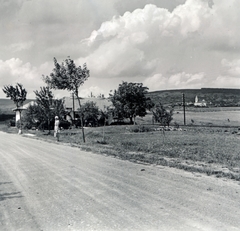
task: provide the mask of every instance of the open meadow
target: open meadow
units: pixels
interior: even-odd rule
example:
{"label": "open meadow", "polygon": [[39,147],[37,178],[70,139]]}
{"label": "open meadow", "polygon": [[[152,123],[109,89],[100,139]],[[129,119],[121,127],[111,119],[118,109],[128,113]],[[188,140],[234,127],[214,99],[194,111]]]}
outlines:
{"label": "open meadow", "polygon": [[[183,127],[183,113],[175,111],[173,118],[173,122],[169,129],[165,130],[157,124],[151,124],[151,113],[145,117],[137,119],[137,125],[120,125],[100,127],[85,127],[86,143],[83,143],[81,129],[62,130],[60,134],[60,140],[59,144],[63,143],[68,145],[75,146],[85,150],[112,156],[126,160],[135,162],[168,166],[184,169],[188,171],[205,173],[209,175],[214,175],[218,177],[225,177],[240,180],[240,118],[239,116],[240,111],[238,108],[229,110],[208,111],[204,110],[200,111],[186,111],[187,125]],[[47,131],[25,130],[23,135],[28,137],[42,139],[52,142],[57,142],[53,135],[53,130],[49,136]],[[8,132],[17,133],[16,128],[9,128],[5,125],[1,125],[2,129]],[[177,129],[176,122],[180,125]]]}
{"label": "open meadow", "polygon": [[[185,114],[186,116],[186,124],[189,125],[197,125],[228,126],[240,126],[240,107],[219,107],[214,108],[186,108]],[[179,109],[175,110],[173,118],[173,120],[180,124],[183,124],[183,120],[184,116],[183,110],[179,108]]]}

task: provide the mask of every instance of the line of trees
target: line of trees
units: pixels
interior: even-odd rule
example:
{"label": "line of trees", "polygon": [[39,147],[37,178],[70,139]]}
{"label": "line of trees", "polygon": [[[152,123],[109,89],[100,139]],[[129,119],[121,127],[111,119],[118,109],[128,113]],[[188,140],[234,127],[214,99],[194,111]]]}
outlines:
{"label": "line of trees", "polygon": [[[155,105],[149,97],[145,97],[149,90],[142,83],[122,82],[117,89],[110,93],[109,98],[112,103],[112,106],[104,111],[100,111],[95,103],[91,102],[88,102],[82,105],[79,95],[79,89],[90,76],[90,72],[85,64],[82,66],[76,66],[72,59],[68,58],[59,64],[56,58],[54,58],[54,68],[49,76],[42,76],[44,82],[48,85],[45,87],[41,87],[39,91],[34,91],[36,98],[36,104],[30,106],[26,112],[25,123],[30,125],[37,122],[40,126],[46,123],[50,134],[50,126],[56,115],[62,119],[65,114],[63,100],[55,100],[51,89],[58,89],[70,91],[75,95],[79,105],[79,109],[78,112],[81,123],[83,142],[85,142],[84,125],[84,121],[96,121],[100,119],[105,123],[107,118],[110,114],[117,120],[129,119],[131,124],[135,124],[135,118],[138,116],[143,117],[147,114],[147,110],[152,111],[155,121],[165,126],[169,126],[172,119],[173,110],[167,111],[160,103]],[[3,90],[7,97],[10,97],[14,102],[18,108],[24,104],[22,103],[26,100],[27,92],[20,83],[15,86],[4,86]]]}

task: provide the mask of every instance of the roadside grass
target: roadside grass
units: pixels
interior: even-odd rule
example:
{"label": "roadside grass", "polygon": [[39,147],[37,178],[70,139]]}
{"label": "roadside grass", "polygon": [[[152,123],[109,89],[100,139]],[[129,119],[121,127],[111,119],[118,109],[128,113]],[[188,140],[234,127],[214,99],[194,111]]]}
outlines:
{"label": "roadside grass", "polygon": [[[63,130],[60,134],[60,144],[63,143],[80,148],[84,150],[111,156],[134,162],[173,167],[182,169],[193,172],[204,173],[210,175],[214,175],[217,177],[225,177],[240,181],[240,131],[238,127],[224,126],[225,122],[218,127],[212,126],[181,126],[181,129],[173,129],[170,131],[164,131],[157,125],[144,125],[144,123],[152,121],[150,115],[143,119],[138,117],[137,123],[140,125],[127,125],[99,127],[89,127],[85,129],[86,143],[82,142],[82,133],[80,129]],[[57,142],[53,135],[53,130],[49,136],[47,131],[44,132],[33,130],[23,131],[24,135],[30,134],[39,139],[43,139],[50,142]],[[0,128],[3,131],[17,134],[17,129],[8,127],[2,124]],[[217,122],[216,118],[211,117],[211,125]]]}
{"label": "roadside grass", "polygon": [[[130,125],[124,126],[113,126],[85,128],[86,143],[83,143],[81,129],[62,130],[60,134],[60,144],[63,143],[80,148],[84,150],[111,156],[134,162],[166,166],[178,168],[193,172],[204,173],[210,175],[214,175],[217,177],[225,177],[237,180],[240,180],[240,134],[237,128],[198,127],[186,126],[179,130],[161,131],[157,125],[144,125],[146,126]],[[25,131],[24,133],[33,134],[37,138],[52,142],[57,142],[53,135],[53,130],[49,136],[47,131],[43,132],[39,131]]]}
{"label": "roadside grass", "polygon": [[6,132],[9,133],[15,134],[19,131],[18,130],[16,127],[12,127],[8,126],[8,123],[4,121],[0,121],[0,131]]}
{"label": "roadside grass", "polygon": [[[226,129],[222,128],[196,127],[187,127],[181,131],[182,130],[170,131],[155,131],[156,129],[147,128],[145,132],[131,132],[135,129],[130,126],[124,126],[120,127],[109,127],[105,132],[105,139],[108,146],[105,150],[110,155],[112,154],[120,158],[137,162],[142,162],[152,164],[163,165],[180,168],[196,172],[201,172],[206,173],[209,175],[215,175],[219,177],[223,176],[235,179],[240,181],[240,136],[236,128],[230,128]],[[86,134],[87,142],[93,147],[104,148],[104,145],[100,145],[96,140],[101,140],[102,135],[100,128],[90,128]],[[149,126],[153,128],[155,126]]]}

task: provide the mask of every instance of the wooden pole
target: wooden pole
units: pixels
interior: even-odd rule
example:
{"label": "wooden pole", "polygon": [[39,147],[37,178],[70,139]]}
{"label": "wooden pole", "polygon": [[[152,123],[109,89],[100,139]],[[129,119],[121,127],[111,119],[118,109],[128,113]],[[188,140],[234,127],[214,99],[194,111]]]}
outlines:
{"label": "wooden pole", "polygon": [[73,103],[73,120],[75,124],[75,108],[74,97],[74,93],[72,93]]}
{"label": "wooden pole", "polygon": [[183,92],[182,94],[182,100],[183,106],[184,120],[184,125],[186,125],[186,119],[185,106],[185,96]]}

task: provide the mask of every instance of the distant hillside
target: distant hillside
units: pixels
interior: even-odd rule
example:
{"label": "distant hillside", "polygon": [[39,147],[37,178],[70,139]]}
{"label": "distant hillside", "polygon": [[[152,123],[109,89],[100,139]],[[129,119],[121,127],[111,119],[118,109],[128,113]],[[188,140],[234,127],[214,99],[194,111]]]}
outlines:
{"label": "distant hillside", "polygon": [[[9,99],[5,98],[7,99],[4,99],[0,98],[0,113],[9,114],[16,114],[11,110],[14,109],[16,107],[13,101]],[[31,100],[32,102],[32,99],[28,99],[23,103],[25,104],[30,102]]]}
{"label": "distant hillside", "polygon": [[166,90],[150,92],[149,91],[148,95],[155,103],[157,102],[161,102],[162,104],[169,105],[177,105],[182,103],[182,93],[184,93],[185,97],[185,101],[186,103],[190,103],[190,102],[194,103],[196,95],[197,95],[199,100],[200,100],[204,99],[210,107],[211,106],[222,106],[220,107],[229,106],[240,106],[240,89],[236,89],[216,88],[203,88],[199,89],[192,89],[170,90]]}
{"label": "distant hillside", "polygon": [[[160,102],[165,105],[177,105],[182,103],[182,92],[185,96],[185,102],[190,104],[190,102],[194,103],[197,94],[199,100],[203,99],[207,102],[208,106],[217,106],[221,107],[228,106],[240,106],[240,89],[213,88],[202,88],[200,89],[192,89],[170,90],[163,90],[159,91],[149,92],[148,95],[155,103]],[[5,98],[0,100],[0,113],[9,114],[15,114],[12,110],[15,106],[12,100]],[[33,99],[27,99],[24,104],[29,103]]]}

